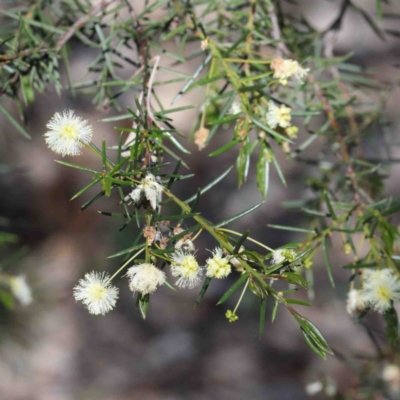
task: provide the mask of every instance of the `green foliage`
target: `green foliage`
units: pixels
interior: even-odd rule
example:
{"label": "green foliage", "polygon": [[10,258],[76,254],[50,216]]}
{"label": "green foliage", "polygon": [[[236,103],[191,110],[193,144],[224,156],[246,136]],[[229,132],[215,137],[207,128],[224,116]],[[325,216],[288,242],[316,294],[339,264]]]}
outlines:
{"label": "green foliage", "polygon": [[[60,164],[92,175],[72,199],[87,195],[89,189],[97,187],[97,194],[83,203],[82,210],[93,207],[102,196],[117,198],[120,205],[118,210],[99,210],[99,214],[121,221],[120,231],[131,225],[136,226],[136,235],[129,247],[109,256],[123,261],[111,279],[131,265],[153,264],[161,271],[173,265],[179,241],[194,240],[201,234],[208,233],[222,250],[235,278],[217,304],[223,304],[242,291],[235,309],[225,315],[231,324],[239,319],[237,310],[245,294],[257,296],[260,306],[259,336],[263,335],[270,303],[272,322],[282,306],[294,317],[308,346],[323,359],[333,352],[316,326],[291,306],[312,306],[308,301],[287,297],[296,290],[307,289],[311,300],[314,295],[312,280],[314,256],[321,254],[332,286],[335,267],[330,243],[341,243],[344,254],[353,260],[340,267],[352,270],[351,285],[363,289],[366,271],[388,269],[399,276],[398,252],[399,232],[390,219],[400,208],[400,196],[385,197],[384,180],[394,159],[376,152],[374,158],[364,153],[365,142],[377,131],[391,129],[383,112],[392,85],[379,81],[379,76],[352,63],[352,54],[335,57],[326,39],[339,30],[347,13],[356,11],[381,40],[397,33],[383,29],[381,21],[388,17],[383,11],[385,1],[376,0],[376,17],[350,0],[341,1],[337,17],[325,31],[318,31],[305,19],[284,11],[284,1],[244,0],[219,1],[215,0],[167,0],[145,1],[143,10],[137,11],[133,2],[105,0],[94,5],[82,0],[41,1],[12,4],[2,11],[0,38],[0,95],[9,98],[20,114],[20,124],[4,104],[0,111],[23,136],[30,137],[24,126],[24,108],[51,86],[59,93],[65,89],[74,96],[88,96],[99,109],[116,111],[116,115],[104,117],[102,123],[128,121],[132,127],[117,126],[118,146],[108,147],[104,139],[100,149],[91,143],[85,147],[99,158],[98,168],[94,169],[66,161],[56,160]],[[310,169],[303,181],[309,197],[283,205],[304,212],[305,227],[269,224],[270,228],[301,234],[301,240],[275,250],[251,237],[250,231],[238,232],[226,227],[265,204],[260,202],[220,222],[207,221],[198,210],[203,194],[220,184],[233,168],[217,173],[211,182],[183,201],[174,194],[175,183],[193,177],[179,171],[190,164],[190,152],[184,144],[185,133],[175,127],[173,117],[181,115],[200,105],[190,136],[200,149],[206,148],[219,134],[224,140],[219,148],[206,154],[213,161],[226,152],[235,153],[239,188],[249,177],[252,163],[256,163],[256,183],[259,191],[268,202],[270,174],[276,173],[284,186],[288,185],[283,171],[285,162],[301,162]],[[87,76],[76,82],[72,76],[70,65],[76,50],[84,47],[90,56]],[[391,302],[385,313],[387,339],[394,348],[398,340],[398,319]],[[137,198],[132,193],[144,187],[144,181],[150,173],[161,188],[163,198],[151,199],[145,191]],[[159,91],[178,81],[181,85],[179,92],[173,93],[170,109],[158,99]],[[151,294],[138,292],[135,300],[144,319],[150,310]],[[174,107],[193,89],[201,93],[200,104]],[[214,277],[206,276],[196,301],[200,305]],[[127,92],[133,100],[130,108],[122,110],[120,99]],[[164,158],[176,162],[172,173],[166,173]],[[282,77],[285,60],[297,71]],[[0,292],[0,301],[10,307],[12,302],[6,292]],[[179,72],[190,63],[196,64],[191,72]],[[63,85],[59,70],[65,69],[67,83]],[[154,239],[143,234],[145,230],[156,232]],[[159,81],[159,71],[169,76]],[[290,289],[278,290],[275,282]],[[0,238],[12,242],[12,235]],[[375,305],[368,304],[367,311]]]}

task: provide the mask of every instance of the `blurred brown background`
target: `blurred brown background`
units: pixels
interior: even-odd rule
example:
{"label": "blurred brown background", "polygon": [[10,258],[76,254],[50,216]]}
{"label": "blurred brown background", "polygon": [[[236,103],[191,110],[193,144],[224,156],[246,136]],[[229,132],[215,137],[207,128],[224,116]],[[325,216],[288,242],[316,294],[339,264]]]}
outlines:
{"label": "blurred brown background", "polygon": [[[115,283],[122,290],[116,309],[103,317],[92,316],[72,298],[72,288],[85,273],[92,270],[116,271],[119,259],[108,260],[107,256],[130,245],[134,232],[132,226],[119,234],[120,221],[98,215],[97,210],[119,211],[118,196],[101,200],[82,213],[79,206],[95,194],[96,189],[74,201],[69,201],[73,194],[90,182],[90,174],[58,165],[52,160],[61,159],[46,147],[43,137],[46,124],[55,112],[70,107],[95,126],[94,141],[98,146],[105,137],[110,145],[116,144],[118,135],[111,123],[98,123],[105,115],[95,110],[88,96],[74,98],[66,92],[60,97],[50,90],[28,109],[28,130],[32,136],[32,141],[24,140],[3,117],[0,121],[0,162],[12,168],[9,173],[0,175],[0,215],[10,219],[13,231],[21,235],[21,244],[29,246],[30,253],[8,271],[26,274],[34,290],[34,302],[30,307],[17,309],[14,315],[0,318],[0,400],[7,400],[215,400],[241,400],[245,399],[294,400],[306,399],[305,384],[332,375],[340,390],[354,383],[354,377],[348,368],[335,357],[322,361],[308,349],[296,324],[285,310],[280,309],[273,325],[268,320],[263,340],[258,339],[258,303],[254,296],[246,295],[238,311],[240,320],[230,325],[224,317],[226,309],[234,307],[239,294],[234,295],[227,304],[216,307],[216,302],[233,281],[232,277],[222,282],[213,282],[201,306],[194,311],[194,303],[199,289],[172,291],[162,287],[152,298],[147,320],[143,321],[127,286],[126,278],[116,278]],[[322,258],[316,258],[316,300],[313,308],[300,310],[319,327],[332,347],[342,353],[375,354],[369,338],[361,327],[355,326],[345,311],[348,273],[338,267],[346,261],[339,242],[331,254],[337,285],[335,289],[330,288]],[[252,236],[273,248],[298,239],[296,235],[267,228],[268,223],[300,225],[304,222],[297,212],[283,209],[279,203],[307,195],[303,181],[308,171],[302,164],[280,158],[290,187],[285,189],[273,170],[267,202],[255,212],[233,224],[238,231],[250,228]],[[379,41],[359,15],[348,13],[335,50],[336,55],[354,51],[354,62],[375,68],[380,77],[393,76],[399,53],[399,42],[389,36],[386,42]],[[215,188],[203,196],[200,208],[206,217],[217,222],[262,200],[254,181],[254,161],[248,182],[238,191],[234,170]],[[200,153],[192,143],[184,143],[193,153],[185,158],[196,178],[176,184],[177,194],[185,199],[234,164],[236,150],[210,160],[206,155],[230,138],[230,128],[216,136],[211,145]],[[321,29],[335,18],[340,3],[304,0],[301,10],[311,23]],[[72,61],[74,79],[79,80],[93,56],[85,50],[77,49]],[[204,234],[196,241],[199,259],[204,262],[207,256],[206,248],[213,249],[217,244]],[[174,116],[176,126],[187,133],[197,110]],[[99,161],[85,150],[83,155],[70,161],[99,169]],[[398,118],[399,94],[395,89],[388,111],[389,118]],[[202,93],[189,93],[177,105],[201,104]],[[386,184],[389,194],[398,192],[397,168],[393,168],[393,174]],[[158,92],[167,105],[179,89],[178,85]],[[375,1],[361,1],[357,4],[374,13]],[[132,106],[134,97],[125,99],[125,106]],[[164,57],[162,65],[171,65],[172,61]]]}

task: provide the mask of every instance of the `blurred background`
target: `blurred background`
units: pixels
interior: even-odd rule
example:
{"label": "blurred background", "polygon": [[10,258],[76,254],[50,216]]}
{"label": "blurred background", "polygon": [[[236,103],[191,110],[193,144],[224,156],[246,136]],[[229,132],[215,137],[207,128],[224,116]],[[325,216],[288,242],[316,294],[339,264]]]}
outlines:
{"label": "blurred background", "polygon": [[[33,289],[34,302],[28,307],[17,307],[13,313],[0,312],[0,400],[184,400],[242,400],[247,399],[300,400],[309,398],[305,390],[306,384],[331,377],[340,391],[353,386],[357,378],[339,356],[322,361],[306,346],[297,324],[285,310],[280,309],[274,324],[267,322],[264,338],[258,339],[259,304],[254,296],[246,295],[238,311],[239,321],[230,325],[223,314],[235,306],[239,292],[222,306],[216,306],[217,301],[233,282],[234,278],[212,283],[200,307],[193,309],[199,288],[174,293],[164,286],[152,297],[147,319],[143,321],[127,286],[126,278],[118,277],[114,283],[122,290],[116,309],[103,317],[91,315],[72,298],[72,288],[85,273],[94,270],[116,271],[120,260],[106,257],[131,245],[135,232],[131,226],[119,233],[120,221],[98,214],[98,210],[119,212],[118,196],[103,198],[82,213],[79,206],[97,193],[94,189],[73,202],[69,200],[79,189],[90,183],[91,175],[54,163],[60,158],[48,149],[43,138],[48,120],[58,111],[71,108],[94,126],[94,141],[99,147],[104,137],[109,145],[117,144],[118,132],[112,129],[115,123],[98,123],[106,114],[95,109],[89,96],[73,97],[65,91],[60,97],[50,89],[27,110],[28,122],[27,128],[33,140],[23,139],[8,121],[0,116],[0,163],[8,167],[0,172],[0,216],[9,218],[11,231],[21,236],[18,246],[30,248],[27,255],[8,268],[8,272],[25,274]],[[316,299],[312,308],[299,310],[318,326],[337,355],[351,353],[366,358],[376,355],[376,349],[364,328],[354,324],[345,309],[349,273],[340,269],[347,259],[339,243],[334,242],[330,260],[335,271],[336,289],[330,286],[322,257],[318,254],[315,260],[315,285]],[[283,208],[280,203],[308,196],[303,181],[309,172],[306,167],[281,155],[280,159],[289,187],[283,187],[276,172],[272,171],[268,198],[264,206],[231,226],[238,231],[251,230],[251,236],[274,248],[301,238],[292,233],[268,228],[266,224],[301,225],[306,223],[297,212]],[[399,42],[389,36],[386,41],[380,41],[359,15],[348,12],[334,50],[336,56],[353,52],[353,62],[363,66],[373,67],[380,78],[394,77],[400,51]],[[254,159],[248,182],[237,191],[237,178],[234,170],[216,187],[203,196],[200,208],[206,218],[218,222],[262,200],[255,183]],[[232,126],[227,126],[201,154],[193,143],[184,141],[184,145],[192,151],[192,155],[183,157],[196,177],[176,184],[175,189],[178,196],[186,198],[214,179],[235,162],[236,149],[210,160],[206,155],[222,145],[231,134]],[[303,0],[295,10],[302,13],[313,26],[323,29],[336,17],[340,3],[317,0]],[[85,49],[76,48],[71,62],[73,79],[81,80],[93,55]],[[196,242],[199,260],[204,261],[217,243],[203,233]],[[175,126],[187,133],[199,110],[190,110],[175,115]],[[400,93],[396,88],[389,102],[388,118],[395,121],[399,119]],[[99,169],[99,160],[85,150],[82,156],[68,161]],[[398,169],[393,167],[393,173],[386,183],[387,194],[398,194]],[[202,92],[190,92],[177,105],[202,104]],[[166,106],[182,85],[157,91]],[[373,13],[375,1],[360,0],[356,3]],[[160,63],[170,67],[174,61],[165,56]],[[124,98],[124,106],[133,106],[133,96]],[[369,322],[378,329],[381,319],[372,317]],[[298,293],[299,298],[306,299],[306,293]],[[271,314],[272,300],[266,315]],[[173,170],[174,162],[165,171]],[[156,78],[163,80],[161,71]]]}

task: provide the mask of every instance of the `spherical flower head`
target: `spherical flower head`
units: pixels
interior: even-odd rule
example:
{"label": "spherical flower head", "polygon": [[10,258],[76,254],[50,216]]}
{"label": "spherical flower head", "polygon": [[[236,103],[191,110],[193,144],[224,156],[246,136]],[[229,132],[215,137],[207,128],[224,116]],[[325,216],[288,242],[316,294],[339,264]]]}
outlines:
{"label": "spherical flower head", "polygon": [[349,314],[351,315],[356,312],[361,312],[365,310],[366,308],[366,303],[364,298],[364,294],[361,290],[353,289],[349,291],[347,299],[347,305],[346,309]]}
{"label": "spherical flower head", "polygon": [[93,271],[90,273],[86,273],[84,279],[80,280],[78,285],[74,287],[74,297],[76,301],[82,301],[90,313],[96,315],[104,315],[108,312],[113,309],[118,298],[118,288],[112,285],[108,276],[104,272],[102,273]]}
{"label": "spherical flower head", "polygon": [[200,277],[202,273],[202,270],[197,261],[195,257],[190,253],[184,250],[179,250],[172,254],[171,272],[174,277],[179,277],[176,283],[177,286],[184,288],[192,288],[200,283]]}
{"label": "spherical flower head", "polygon": [[275,58],[271,63],[271,68],[274,72],[273,77],[279,80],[279,83],[283,85],[287,85],[288,81],[291,77],[295,77],[297,80],[301,81],[305,78],[309,71],[309,69],[305,69],[301,67],[297,61],[290,59]]}
{"label": "spherical flower head", "polygon": [[273,265],[277,265],[282,263],[286,261],[290,263],[294,261],[296,259],[297,255],[297,254],[294,250],[290,249],[279,249],[273,252],[272,263]]}
{"label": "spherical flower head", "polygon": [[229,323],[233,323],[236,322],[239,318],[235,312],[236,311],[228,310],[227,310],[225,314],[226,318],[228,319]]}
{"label": "spherical flower head", "polygon": [[155,292],[158,286],[161,286],[165,283],[166,279],[165,273],[159,269],[154,265],[149,263],[145,263],[129,268],[126,275],[130,279],[129,288],[134,292],[139,292],[142,294],[151,294]]}
{"label": "spherical flower head", "polygon": [[135,204],[142,198],[143,194],[148,201],[149,201],[152,208],[156,210],[157,203],[160,199],[162,194],[162,185],[158,183],[155,177],[149,172],[144,179],[136,187],[129,195]]}
{"label": "spherical flower head", "polygon": [[363,274],[363,289],[365,302],[374,310],[382,314],[389,310],[392,306],[392,302],[400,301],[400,282],[390,269],[386,268],[381,270],[366,270]]}
{"label": "spherical flower head", "polygon": [[76,116],[72,110],[64,111],[61,113],[56,112],[47,125],[49,131],[44,134],[46,138],[45,140],[51,150],[63,156],[67,155],[74,156],[80,155],[81,153],[80,149],[86,144],[90,143],[92,136],[93,129],[88,123],[88,121],[84,120],[80,117]]}
{"label": "spherical flower head", "polygon": [[273,101],[270,101],[269,104],[266,117],[267,124],[272,128],[275,129],[276,127],[287,128],[290,126],[291,116],[291,108],[284,105],[283,104],[278,107]]}
{"label": "spherical flower head", "polygon": [[221,248],[216,248],[213,252],[213,257],[208,259],[206,262],[207,266],[207,270],[206,273],[207,277],[222,279],[226,277],[230,274],[231,270],[231,266],[229,262],[228,258],[224,257],[223,252]]}
{"label": "spherical flower head", "polygon": [[15,297],[22,306],[27,306],[32,303],[32,295],[31,290],[28,284],[24,275],[20,275],[16,276],[11,276],[9,281],[12,295]]}

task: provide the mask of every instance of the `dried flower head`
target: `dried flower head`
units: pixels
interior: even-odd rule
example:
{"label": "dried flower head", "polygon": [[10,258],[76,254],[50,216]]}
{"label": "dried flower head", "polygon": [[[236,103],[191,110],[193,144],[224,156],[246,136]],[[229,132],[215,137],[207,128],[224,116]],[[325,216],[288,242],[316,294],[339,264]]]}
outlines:
{"label": "dried flower head", "polygon": [[347,305],[346,309],[347,311],[350,315],[356,312],[360,312],[364,311],[366,307],[366,303],[364,298],[364,294],[361,290],[353,289],[349,291],[347,301]]}
{"label": "dried flower head", "polygon": [[133,191],[128,196],[134,201],[132,202],[136,203],[142,198],[143,194],[148,201],[149,201],[152,208],[156,210],[157,202],[161,199],[162,191],[162,184],[158,183],[154,175],[148,173],[144,179],[142,179],[141,183],[137,185]]}
{"label": "dried flower head", "polygon": [[84,120],[80,117],[76,116],[72,110],[68,110],[61,113],[56,112],[47,125],[49,131],[44,134],[46,138],[45,140],[50,149],[63,156],[67,155],[74,156],[80,155],[81,153],[80,149],[86,144],[90,143],[92,136],[93,129],[88,123],[88,121]]}
{"label": "dried flower head", "polygon": [[185,236],[177,241],[175,245],[175,249],[178,250],[184,250],[188,252],[194,252],[195,250],[195,246],[190,237]]}
{"label": "dried flower head", "polygon": [[363,273],[363,289],[365,302],[374,310],[382,314],[384,313],[392,307],[392,302],[400,301],[400,282],[390,269],[386,268],[379,270],[365,270]]}
{"label": "dried flower head", "polygon": [[278,107],[273,101],[270,101],[269,104],[266,116],[267,123],[271,128],[275,129],[276,127],[287,128],[290,126],[291,116],[291,108],[284,105],[283,104]]}
{"label": "dried flower head", "polygon": [[24,275],[20,275],[16,276],[11,276],[9,280],[12,295],[18,300],[21,305],[26,306],[32,303],[32,295],[31,290],[28,284]]}
{"label": "dried flower head", "polygon": [[230,274],[231,270],[231,266],[229,262],[228,258],[225,257],[221,248],[216,248],[212,253],[213,257],[206,260],[207,267],[206,276],[213,278],[221,279],[226,277]]}
{"label": "dried flower head", "polygon": [[194,136],[194,142],[198,147],[198,148],[200,151],[206,147],[206,142],[210,132],[209,130],[203,127],[200,127],[196,132]]}
{"label": "dried flower head", "polygon": [[179,277],[176,283],[177,286],[184,288],[192,288],[199,284],[202,270],[193,254],[183,250],[179,250],[172,254],[171,272],[174,277]]}
{"label": "dried flower head", "polygon": [[143,236],[147,239],[148,245],[151,245],[157,238],[157,232],[155,227],[153,226],[148,226],[146,225],[143,231]]}
{"label": "dried flower head", "polygon": [[275,58],[271,63],[271,68],[274,72],[274,78],[279,80],[279,83],[283,85],[287,85],[289,78],[293,77],[300,81],[302,81],[308,73],[309,69],[302,68],[298,62],[294,60],[290,59]]}
{"label": "dried flower head", "polygon": [[126,275],[130,279],[129,288],[134,292],[139,292],[142,294],[149,294],[154,293],[158,286],[161,286],[165,283],[166,279],[165,273],[159,269],[154,265],[149,263],[146,263],[135,266],[129,268]]}
{"label": "dried flower head", "polygon": [[114,308],[118,295],[119,289],[112,285],[107,274],[93,271],[92,272],[85,274],[85,278],[80,280],[78,285],[74,287],[74,297],[76,301],[82,301],[90,313],[96,315],[104,315]]}

